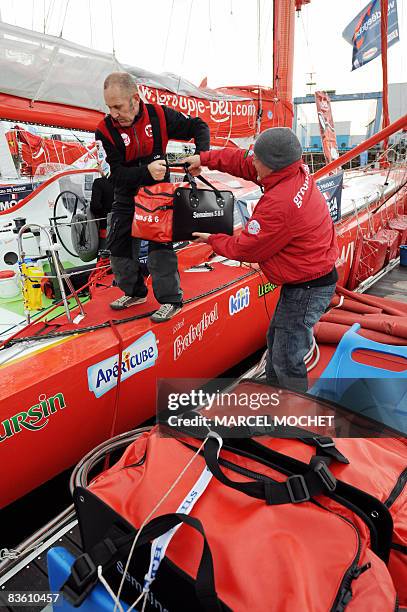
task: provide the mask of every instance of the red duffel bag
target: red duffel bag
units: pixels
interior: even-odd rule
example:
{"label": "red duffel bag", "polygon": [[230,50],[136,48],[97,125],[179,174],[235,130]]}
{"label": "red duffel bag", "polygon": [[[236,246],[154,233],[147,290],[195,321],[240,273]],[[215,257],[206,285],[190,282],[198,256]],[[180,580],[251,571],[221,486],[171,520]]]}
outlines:
{"label": "red duffel bag", "polygon": [[134,198],[135,210],[132,227],[132,236],[138,238],[150,241],[159,242],[172,242],[173,238],[173,224],[174,194],[176,189],[180,186],[187,187],[189,183],[158,183],[149,187],[141,187]]}
{"label": "red duffel bag", "polygon": [[[348,459],[348,464],[336,460],[330,464],[329,469],[341,485],[336,488],[344,504],[343,512],[353,521],[357,523],[362,536],[387,563],[397,592],[400,606],[407,606],[407,441],[402,438],[379,438],[373,439],[337,438],[326,442],[325,452],[331,452],[335,449]],[[307,466],[317,452],[316,448],[298,439],[288,440],[263,437],[255,440],[243,441],[242,446],[264,459],[288,470],[287,460],[291,469],[296,471],[300,469],[295,460],[303,461],[303,466]],[[326,503],[329,507],[337,508],[338,499],[329,498]],[[386,514],[390,514],[392,522],[391,531],[382,523],[386,522]],[[356,513],[351,509],[357,505],[358,509]],[[344,490],[343,485],[349,486]]]}
{"label": "red duffel bag", "polygon": [[[219,452],[219,438],[207,438],[201,452],[197,454],[201,441],[192,438],[180,439],[161,437],[155,429],[131,443],[118,463],[97,478],[88,489],[78,488],[74,496],[86,555],[75,562],[72,573],[62,591],[77,603],[81,601],[80,590],[97,582],[96,566],[101,565],[104,576],[114,591],[123,583],[121,598],[128,603],[142,598],[143,586],[149,585],[144,599],[145,610],[189,611],[288,612],[299,610],[310,612],[335,612],[368,610],[374,612],[389,612],[397,609],[397,598],[393,583],[385,563],[370,547],[369,539],[353,518],[351,509],[328,498],[332,490],[329,474],[319,466],[328,456],[323,454],[307,466],[307,470],[297,473],[273,467],[251,453],[226,447]],[[126,560],[138,529],[138,536],[128,568]],[[292,440],[282,440],[289,454]],[[86,575],[79,569],[90,568]],[[365,468],[374,471],[374,464]]]}

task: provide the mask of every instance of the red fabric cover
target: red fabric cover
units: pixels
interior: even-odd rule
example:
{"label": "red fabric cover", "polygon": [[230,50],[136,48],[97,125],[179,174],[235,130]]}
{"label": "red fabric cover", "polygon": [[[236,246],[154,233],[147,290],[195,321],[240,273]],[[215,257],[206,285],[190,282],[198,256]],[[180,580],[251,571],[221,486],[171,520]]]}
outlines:
{"label": "red fabric cover", "polygon": [[[335,445],[348,459],[350,463],[346,465],[334,462],[330,465],[330,469],[337,478],[362,490],[372,495],[384,503],[388,498],[400,476],[406,468],[407,442],[404,438],[396,439],[383,438],[369,439],[361,439],[341,438],[335,440]],[[393,519],[393,543],[406,547],[407,543],[407,486],[402,490],[389,509]],[[399,597],[399,606],[407,606],[407,560],[406,555],[396,550],[392,550],[388,567]],[[287,446],[287,440],[262,437],[261,442],[279,452],[285,453],[307,463],[315,452],[314,448],[305,445],[294,439]],[[355,601],[350,601],[349,610],[366,610],[362,603],[359,609]],[[332,509],[336,509],[336,503],[329,499],[328,503],[324,504]],[[349,518],[355,522],[355,518],[350,513]]]}
{"label": "red fabric cover", "polygon": [[339,255],[335,229],[324,198],[315,183],[306,166],[300,161],[272,173],[259,182],[253,162],[253,157],[240,149],[236,150],[225,149],[200,153],[201,163],[211,169],[216,169],[254,182],[264,187],[264,194],[259,201],[249,222],[239,236],[229,236],[222,234],[210,235],[209,242],[217,254],[241,261],[257,262],[269,281],[279,285],[286,283],[302,282],[323,276],[331,271]]}
{"label": "red fabric cover", "polygon": [[[313,331],[316,340],[318,344],[332,344],[337,345],[340,341],[345,333],[351,328],[352,323],[342,323],[339,318],[336,320],[323,320],[316,324]],[[406,342],[406,338],[399,336],[395,336],[369,329],[361,328],[358,332],[359,335],[374,341],[397,346],[405,346]]]}
{"label": "red fabric cover", "polygon": [[384,298],[377,296],[372,296],[363,294],[355,293],[337,284],[336,289],[337,293],[355,300],[358,302],[382,308],[385,314],[404,316],[407,312],[407,304],[386,298]]}
{"label": "red fabric cover", "polygon": [[399,215],[392,219],[388,223],[389,228],[398,232],[399,236],[398,247],[402,244],[407,244],[407,215]]}
{"label": "red fabric cover", "polygon": [[387,240],[383,239],[377,239],[376,236],[373,238],[363,238],[362,243],[362,249],[358,268],[356,272],[357,284],[358,285],[364,280],[377,273],[384,266],[387,250]]}
{"label": "red fabric cover", "polygon": [[[190,513],[202,522],[213,555],[217,594],[235,612],[262,612],[266,609],[281,610],[308,610],[323,611],[331,609],[343,577],[355,557],[358,547],[357,526],[361,540],[361,554],[359,564],[371,563],[371,568],[351,583],[353,596],[348,610],[394,611],[396,597],[393,584],[385,564],[369,549],[368,529],[355,514],[324,496],[317,496],[322,506],[309,502],[270,507],[262,500],[254,499],[224,485],[213,477],[207,488]],[[137,528],[164,495],[191,458],[193,452],[176,439],[160,437],[155,429],[130,445],[118,463],[95,480],[90,487],[91,491]],[[392,489],[402,468],[401,449],[393,448],[396,442],[389,441],[389,449],[369,440],[340,440],[337,447],[352,459],[350,466],[337,465],[335,472],[343,479],[367,490],[384,501]],[[202,549],[201,538],[181,526],[170,543],[165,555],[186,573],[195,578]],[[165,498],[154,516],[174,512],[197,480],[205,466],[204,458],[197,456],[178,483]],[[275,470],[230,452],[221,451],[221,457],[241,466],[264,474],[279,481],[285,481],[287,477]],[[312,458],[314,449],[294,440],[270,440],[266,443],[287,455]],[[246,477],[224,468],[225,475],[236,481],[246,481]],[[353,524],[337,515],[350,516]],[[399,526],[398,515],[394,523]]]}
{"label": "red fabric cover", "polygon": [[378,240],[383,240],[387,242],[387,251],[385,261],[384,263],[386,264],[397,256],[398,248],[398,243],[400,235],[398,231],[390,229],[384,228],[378,232],[375,236]]}
{"label": "red fabric cover", "polygon": [[[348,298],[342,298],[340,309],[364,314],[366,313],[377,314],[382,312],[382,308],[372,306],[365,304],[360,303],[355,300]],[[339,305],[341,298],[336,293],[331,300],[331,306],[335,307]]]}

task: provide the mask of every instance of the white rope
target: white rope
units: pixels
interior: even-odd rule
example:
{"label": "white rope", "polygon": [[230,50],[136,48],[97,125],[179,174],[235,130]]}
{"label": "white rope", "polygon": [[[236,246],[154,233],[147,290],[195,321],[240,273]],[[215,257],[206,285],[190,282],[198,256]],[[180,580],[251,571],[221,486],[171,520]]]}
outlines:
{"label": "white rope", "polygon": [[[133,554],[136,545],[143,528],[171,493],[182,477],[199,454],[206,442],[208,438],[205,438],[201,445],[174,481],[167,491],[157,503],[142,523],[134,539],[131,547],[129,553],[123,573],[117,594],[117,598],[119,601],[126,576]],[[135,601],[131,608],[129,608],[128,612],[132,609],[134,609]],[[116,612],[116,605],[113,611]]]}
{"label": "white rope", "polygon": [[344,296],[342,294],[339,299],[339,301],[338,305],[331,307],[334,308],[340,308],[343,304],[344,300]]}
{"label": "white rope", "polygon": [[121,612],[125,612],[119,600],[116,596],[116,595],[111,588],[107,581],[104,577],[102,573],[102,567],[100,564],[97,568],[97,575],[99,580],[103,585],[113,600],[115,604],[115,610],[117,606]]}
{"label": "white rope", "polygon": [[316,342],[315,343],[315,357],[314,362],[310,363],[312,364],[307,365],[307,372],[309,372],[318,364],[320,357],[320,350]]}

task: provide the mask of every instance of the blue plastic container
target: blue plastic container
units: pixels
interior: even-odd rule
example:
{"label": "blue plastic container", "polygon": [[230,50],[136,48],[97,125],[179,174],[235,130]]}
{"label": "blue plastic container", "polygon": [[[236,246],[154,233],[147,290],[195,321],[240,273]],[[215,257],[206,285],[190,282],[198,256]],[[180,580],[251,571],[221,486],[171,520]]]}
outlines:
{"label": "blue plastic container", "polygon": [[[103,585],[99,582],[94,588],[81,605],[75,608],[62,597],[53,607],[54,611],[59,612],[112,612],[115,604]],[[70,573],[71,567],[76,558],[71,553],[62,547],[55,547],[48,550],[47,557],[48,573],[50,588],[52,592],[57,593],[67,578]],[[129,606],[120,600],[123,610],[127,611]]]}
{"label": "blue plastic container", "polygon": [[400,248],[400,265],[405,266],[407,266],[407,245],[401,245]]}

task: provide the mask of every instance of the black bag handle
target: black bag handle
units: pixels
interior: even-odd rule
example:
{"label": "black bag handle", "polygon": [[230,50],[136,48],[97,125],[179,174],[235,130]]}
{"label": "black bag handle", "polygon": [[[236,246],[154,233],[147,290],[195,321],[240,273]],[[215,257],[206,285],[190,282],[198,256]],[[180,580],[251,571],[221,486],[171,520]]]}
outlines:
{"label": "black bag handle", "polygon": [[216,200],[218,205],[221,209],[225,207],[225,200],[220,191],[205,178],[201,175],[194,177],[191,174],[188,169],[189,165],[186,163],[173,163],[168,165],[169,168],[182,167],[185,171],[186,179],[189,183],[191,187],[190,201],[192,208],[197,208],[199,205],[198,190],[196,182],[196,179],[198,179],[206,185],[211,188],[214,192],[216,196]]}
{"label": "black bag handle", "polygon": [[[106,535],[103,541],[97,543],[90,551],[77,558],[72,566],[70,574],[61,588],[63,594],[76,608],[82,603],[98,581],[97,568],[100,564],[104,570],[112,566],[135,538],[135,533],[123,535],[123,531],[116,525],[113,525]],[[135,549],[142,546],[160,536],[181,523],[185,523],[200,533],[203,538],[203,549],[195,583],[196,594],[204,612],[221,612],[223,608],[216,592],[213,562],[213,558],[202,523],[196,518],[180,513],[171,513],[154,518],[144,526],[136,544]]]}
{"label": "black bag handle", "polygon": [[255,498],[265,500],[268,505],[279,505],[289,503],[299,503],[310,500],[313,496],[333,491],[336,487],[336,479],[328,469],[330,458],[317,456],[312,458],[307,470],[302,474],[294,474],[290,476],[283,482],[274,482],[271,478],[264,477],[260,480],[255,480],[248,482],[240,482],[229,479],[220,468],[219,461],[217,456],[218,444],[215,439],[209,437],[204,446],[204,456],[207,466],[215,478],[227,486]]}

